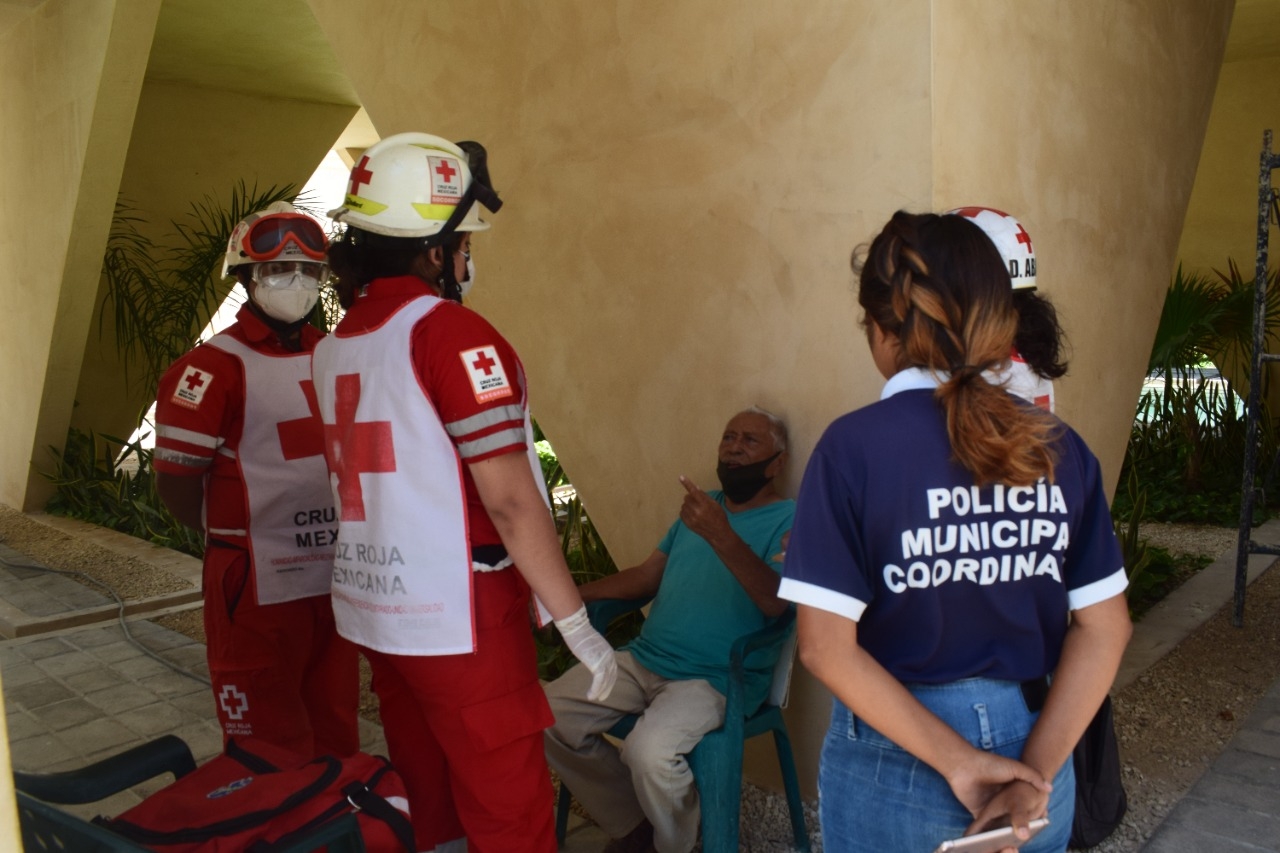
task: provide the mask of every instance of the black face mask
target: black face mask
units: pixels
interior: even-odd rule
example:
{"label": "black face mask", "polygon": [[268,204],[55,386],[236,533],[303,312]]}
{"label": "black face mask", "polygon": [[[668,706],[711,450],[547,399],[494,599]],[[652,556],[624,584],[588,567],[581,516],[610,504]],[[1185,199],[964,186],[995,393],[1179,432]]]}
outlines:
{"label": "black face mask", "polygon": [[717,474],[726,498],[733,503],[740,504],[749,501],[757,495],[773,478],[764,475],[766,468],[781,455],[781,450],[768,458],[752,464],[732,466],[722,461],[718,463]]}

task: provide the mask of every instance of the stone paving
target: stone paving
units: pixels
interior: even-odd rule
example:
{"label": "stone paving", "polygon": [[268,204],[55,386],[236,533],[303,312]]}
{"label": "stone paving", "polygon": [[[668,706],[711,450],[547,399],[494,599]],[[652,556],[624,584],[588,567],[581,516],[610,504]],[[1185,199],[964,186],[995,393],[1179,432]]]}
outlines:
{"label": "stone paving", "polygon": [[0,543],[0,585],[0,601],[4,607],[18,611],[28,617],[51,616],[111,604],[112,600],[103,594],[76,582],[65,576],[44,570],[40,563]]}
{"label": "stone paving", "polygon": [[[8,641],[0,645],[0,662],[13,768],[28,772],[55,772],[84,766],[165,733],[174,733],[186,742],[199,763],[221,751],[221,734],[215,721],[212,695],[207,684],[176,672],[127,642],[118,622],[106,625],[72,630],[57,636]],[[130,631],[140,644],[184,668],[207,678],[203,645],[149,622],[130,622]],[[83,817],[121,812],[170,781],[167,776],[97,803],[64,808]]]}
{"label": "stone paving", "polygon": [[1142,849],[1144,853],[1256,853],[1260,851],[1280,851],[1280,681],[1267,693],[1223,752],[1170,813]]}
{"label": "stone paving", "polygon": [[[55,772],[82,767],[168,732],[184,739],[199,764],[220,752],[222,743],[210,690],[204,644],[140,618],[126,623],[136,644],[128,640],[118,618],[91,625],[0,641],[0,681],[3,687],[12,768],[27,772]],[[40,564],[0,544],[0,598],[29,619],[101,607],[112,600],[63,575],[40,570]],[[59,807],[81,817],[118,814],[171,781],[166,775],[94,804]],[[366,751],[386,754],[380,727],[361,720],[362,744]]]}

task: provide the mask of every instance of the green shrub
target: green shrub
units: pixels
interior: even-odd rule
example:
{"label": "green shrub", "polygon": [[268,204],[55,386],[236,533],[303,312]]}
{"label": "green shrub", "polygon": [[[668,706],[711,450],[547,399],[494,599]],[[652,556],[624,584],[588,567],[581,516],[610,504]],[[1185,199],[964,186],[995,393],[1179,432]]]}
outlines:
{"label": "green shrub", "polygon": [[[1145,514],[1154,520],[1235,526],[1239,521],[1243,468],[1248,428],[1241,393],[1231,382],[1228,375],[1244,373],[1251,362],[1254,282],[1243,280],[1234,262],[1228,262],[1228,273],[1218,273],[1216,278],[1186,274],[1179,268],[1168,291],[1149,359],[1148,375],[1164,380],[1164,389],[1145,391],[1139,400],[1121,474],[1122,483],[1136,478],[1146,495]],[[1275,456],[1277,447],[1276,427],[1265,407],[1259,419],[1256,453],[1260,464],[1265,465]],[[1267,302],[1268,328],[1280,321],[1280,296],[1272,273]],[[1120,493],[1113,504],[1114,518],[1123,519],[1133,510],[1133,495]],[[1224,378],[1207,382],[1202,372],[1216,364],[1225,368]],[[1254,522],[1264,520],[1268,508],[1259,502]],[[1268,331],[1266,346],[1275,347],[1275,336]],[[1277,506],[1274,496],[1268,496],[1269,505]]]}
{"label": "green shrub", "polygon": [[152,464],[153,452],[141,446],[142,437],[132,442],[71,428],[63,451],[49,448],[55,462],[53,472],[44,474],[55,486],[55,493],[45,507],[50,513],[72,517],[199,557],[203,555],[203,541],[199,534],[179,522],[164,505],[157,492]]}
{"label": "green shrub", "polygon": [[[617,572],[618,568],[576,492],[558,498],[553,495],[554,490],[572,486],[554,450],[535,422],[534,427],[535,447],[539,457],[561,540],[562,549],[571,575],[578,586]],[[539,676],[545,680],[553,680],[577,662],[560,640],[554,628],[549,626],[535,633],[538,656]],[[643,618],[635,612],[617,621],[606,635],[616,648],[637,636]]]}
{"label": "green shrub", "polygon": [[1174,556],[1164,549],[1146,545],[1147,561],[1142,572],[1132,579],[1126,594],[1132,618],[1137,621],[1153,606],[1183,583],[1212,562],[1212,558],[1195,555],[1184,555]]}

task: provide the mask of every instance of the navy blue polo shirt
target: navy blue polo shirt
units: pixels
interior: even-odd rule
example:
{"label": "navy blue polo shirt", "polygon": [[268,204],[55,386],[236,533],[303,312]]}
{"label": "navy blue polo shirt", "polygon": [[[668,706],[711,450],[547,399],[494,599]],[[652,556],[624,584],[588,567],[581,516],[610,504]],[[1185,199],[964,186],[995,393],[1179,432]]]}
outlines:
{"label": "navy blue polo shirt", "polygon": [[1056,668],[1071,611],[1123,593],[1127,580],[1096,458],[1076,433],[1064,425],[1055,447],[1058,457],[1053,484],[1044,479],[1030,487],[976,486],[972,474],[952,459],[943,409],[932,394],[937,382],[925,371],[907,370],[891,378],[880,401],[837,419],[820,439],[803,476],[779,596],[858,621],[858,643],[900,681],[937,684],[973,677],[1021,681],[1043,676]]}

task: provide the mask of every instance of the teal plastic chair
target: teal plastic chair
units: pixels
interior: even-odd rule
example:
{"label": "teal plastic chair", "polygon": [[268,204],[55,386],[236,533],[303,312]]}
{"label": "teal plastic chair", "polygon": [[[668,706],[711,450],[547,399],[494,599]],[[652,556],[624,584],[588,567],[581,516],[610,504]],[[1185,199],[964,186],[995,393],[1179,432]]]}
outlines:
{"label": "teal plastic chair", "polygon": [[[46,774],[13,772],[22,841],[25,851],[66,851],[72,853],[145,853],[149,850],[92,822],[86,821],[53,807],[50,803],[69,805],[95,802],[167,772],[179,778],[194,770],[196,764],[186,743],[174,735],[165,735],[77,770]],[[285,848],[279,853],[304,853],[325,848],[330,853],[367,853],[355,814],[348,814],[319,828]]]}
{"label": "teal plastic chair", "polygon": [[[702,847],[703,853],[738,853],[743,753],[746,739],[769,733],[773,735],[786,794],[796,850],[809,853],[810,845],[792,749],[782,713],[788,689],[795,648],[795,609],[790,609],[763,629],[738,639],[732,649],[728,663],[729,681],[724,726],[705,735],[688,757],[700,796]],[[744,687],[744,661],[753,650],[777,647],[781,649],[770,694],[764,705],[748,718],[745,712]],[[612,599],[593,602],[587,606],[591,622],[603,634],[614,620],[647,604],[651,599],[626,600]],[[570,808],[571,793],[562,783],[557,806],[557,839],[563,846]],[[629,714],[607,732],[612,736],[624,740],[639,718]]]}

